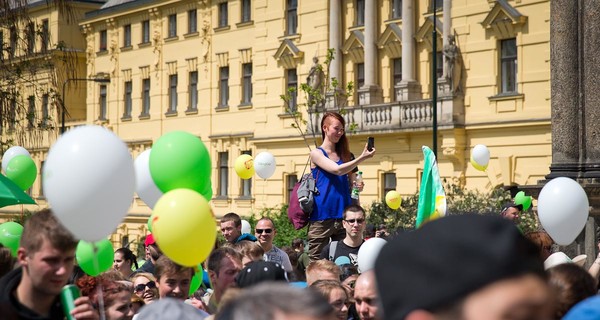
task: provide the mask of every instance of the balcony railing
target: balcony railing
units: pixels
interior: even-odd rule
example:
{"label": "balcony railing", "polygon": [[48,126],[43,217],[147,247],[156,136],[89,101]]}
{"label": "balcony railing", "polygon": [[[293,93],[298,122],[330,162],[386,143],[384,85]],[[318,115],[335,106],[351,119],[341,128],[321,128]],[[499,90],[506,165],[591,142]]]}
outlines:
{"label": "balcony railing", "polygon": [[[343,116],[347,124],[356,124],[356,132],[367,131],[393,131],[405,129],[431,128],[433,119],[433,112],[431,100],[415,100],[412,101],[360,106],[350,106],[344,109]],[[464,123],[464,113],[463,108],[451,100],[440,100],[438,103],[438,125],[455,125]],[[309,113],[313,119],[314,129],[319,132],[320,119],[322,115],[323,111]]]}

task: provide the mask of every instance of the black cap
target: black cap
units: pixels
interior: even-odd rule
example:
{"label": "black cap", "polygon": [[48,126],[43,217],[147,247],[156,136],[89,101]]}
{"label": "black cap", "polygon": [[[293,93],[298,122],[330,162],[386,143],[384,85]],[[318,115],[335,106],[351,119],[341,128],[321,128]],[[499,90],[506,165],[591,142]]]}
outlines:
{"label": "black cap", "polygon": [[507,209],[512,207],[518,209],[520,211],[524,210],[523,209],[523,205],[521,204],[516,204],[512,202],[509,202],[503,205],[501,212],[503,212]]}
{"label": "black cap", "polygon": [[247,264],[237,275],[236,280],[238,287],[243,288],[249,287],[258,283],[269,281],[287,281],[285,271],[281,265],[277,263],[264,261],[255,261]]}
{"label": "black cap", "polygon": [[419,309],[431,311],[451,305],[475,291],[496,281],[533,273],[544,277],[544,268],[536,247],[522,235],[512,222],[497,216],[488,216],[469,214],[444,217],[428,223],[416,231],[402,233],[383,247],[375,263],[375,272],[384,314],[386,319],[403,319],[411,311]]}

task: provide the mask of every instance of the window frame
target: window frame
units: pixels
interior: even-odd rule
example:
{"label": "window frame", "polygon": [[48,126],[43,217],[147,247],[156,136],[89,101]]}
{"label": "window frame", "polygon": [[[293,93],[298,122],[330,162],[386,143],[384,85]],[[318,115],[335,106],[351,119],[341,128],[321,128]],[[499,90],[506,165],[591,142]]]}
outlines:
{"label": "window frame", "polygon": [[132,112],[132,94],[133,88],[132,81],[130,80],[124,82],[124,97],[123,95],[124,103],[123,118],[131,118]]}
{"label": "window frame", "polygon": [[241,23],[249,22],[252,21],[252,15],[251,0],[241,0],[241,15],[240,19]]}
{"label": "window frame", "polygon": [[365,9],[366,4],[366,0],[355,0],[355,26],[364,26],[365,24],[366,15],[365,13],[366,7]]}
{"label": "window frame", "polygon": [[230,73],[229,66],[224,66],[219,68],[219,94],[218,107],[223,108],[228,107],[229,103],[229,77]]}
{"label": "window frame", "polygon": [[198,25],[197,10],[195,9],[190,9],[192,10],[188,10],[188,34],[192,34],[198,32]]}
{"label": "window frame", "polygon": [[177,111],[178,97],[177,93],[178,79],[178,75],[179,74],[175,73],[174,74],[170,74],[168,78],[169,84],[169,92],[168,96],[169,100],[169,106],[167,114],[168,113],[176,113]]}
{"label": "window frame", "polygon": [[248,105],[252,104],[252,97],[253,91],[252,84],[253,66],[251,62],[242,64],[242,98],[241,105]]}
{"label": "window frame", "polygon": [[285,180],[286,186],[284,200],[286,204],[290,204],[290,198],[291,196],[296,183],[298,182],[298,175],[296,174],[288,174],[286,175],[285,176]]}
{"label": "window frame", "polygon": [[123,26],[123,47],[130,47],[132,46],[131,37],[131,24],[128,24]]}
{"label": "window frame", "polygon": [[150,21],[148,20],[143,20],[141,23],[141,44],[150,43]]}
{"label": "window frame", "polygon": [[396,20],[397,19],[401,19],[402,17],[402,1],[404,0],[392,0],[390,3],[390,19]]}
{"label": "window frame", "polygon": [[35,113],[36,109],[35,100],[36,100],[35,95],[29,95],[27,99],[28,103],[28,107],[26,117],[27,121],[27,125],[30,129],[35,127]]}
{"label": "window frame", "polygon": [[[240,177],[241,182],[240,183],[240,190],[239,194],[240,198],[244,198],[249,199],[247,198],[252,198],[252,178],[248,179],[241,179]],[[246,154],[252,156],[252,151],[250,150],[245,150],[241,152],[241,156],[242,155]]]}
{"label": "window frame", "polygon": [[49,94],[45,92],[42,96],[41,116],[41,125],[42,127],[46,127],[48,123],[49,117]]}
{"label": "window frame", "polygon": [[190,71],[188,75],[188,111],[196,111],[198,107],[198,72],[196,71]]}
{"label": "window frame", "polygon": [[107,31],[105,28],[104,30],[100,30],[99,35],[99,51],[107,51],[108,45],[108,36]]}
{"label": "window frame", "polygon": [[[518,93],[518,85],[517,81],[518,71],[518,48],[516,38],[510,38],[506,39],[499,40],[500,46],[499,54],[500,74],[499,93],[507,95],[514,94]],[[507,44],[510,43],[514,52],[509,55],[505,54],[505,44]],[[510,69],[512,71],[507,74],[505,67]]]}
{"label": "window frame", "polygon": [[219,175],[218,180],[218,197],[228,197],[229,177],[229,168],[228,164],[229,160],[229,154],[228,150],[223,152],[218,152],[218,164],[219,172],[218,170]]}
{"label": "window frame", "polygon": [[99,86],[99,111],[98,120],[105,121],[107,120],[107,99],[108,89],[107,85],[103,85],[105,84]]}
{"label": "window frame", "polygon": [[[382,198],[384,199],[388,191],[396,190],[397,186],[397,176],[395,172],[383,172],[381,176],[381,189],[383,193],[383,197]],[[393,181],[393,185],[388,185],[388,181]],[[391,177],[393,177],[393,180],[392,179]]]}
{"label": "window frame", "polygon": [[26,42],[27,46],[26,51],[27,49],[27,54],[32,54],[35,52],[36,40],[36,36],[35,23],[32,21],[27,24],[26,31]]}
{"label": "window frame", "polygon": [[[285,77],[286,81],[286,93],[289,94],[288,108],[290,112],[296,112],[298,107],[298,101],[297,103],[298,95],[298,77],[296,67],[291,69],[286,69],[286,73]],[[294,92],[290,92],[289,88],[295,88]]]}
{"label": "window frame", "polygon": [[296,35],[298,28],[298,0],[286,0],[286,35]]}
{"label": "window frame", "polygon": [[221,28],[229,26],[228,15],[228,1],[225,1],[218,4],[218,27]]}
{"label": "window frame", "polygon": [[142,107],[141,116],[148,116],[150,115],[151,95],[150,97],[151,87],[151,79],[149,78],[143,78],[142,81]]}
{"label": "window frame", "polygon": [[168,28],[167,32],[168,38],[173,38],[177,37],[177,14],[172,14],[168,16]]}
{"label": "window frame", "polygon": [[48,19],[43,19],[42,22],[40,38],[41,44],[41,51],[45,53],[48,49],[50,37],[49,32],[49,23]]}

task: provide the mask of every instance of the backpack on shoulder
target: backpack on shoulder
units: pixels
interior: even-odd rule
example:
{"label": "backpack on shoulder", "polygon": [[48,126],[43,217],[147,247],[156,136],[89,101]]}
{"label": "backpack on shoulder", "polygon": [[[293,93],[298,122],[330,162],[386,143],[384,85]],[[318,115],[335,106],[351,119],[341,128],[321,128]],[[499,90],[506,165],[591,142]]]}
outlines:
{"label": "backpack on shoulder", "polygon": [[[314,196],[318,194],[319,192],[316,186],[316,179],[312,176],[312,172],[311,173],[303,174],[302,178],[295,184],[290,196],[290,200],[288,208],[288,217],[296,230],[302,229],[304,227],[308,224],[309,219],[314,207]],[[306,170],[306,165],[304,170]]]}

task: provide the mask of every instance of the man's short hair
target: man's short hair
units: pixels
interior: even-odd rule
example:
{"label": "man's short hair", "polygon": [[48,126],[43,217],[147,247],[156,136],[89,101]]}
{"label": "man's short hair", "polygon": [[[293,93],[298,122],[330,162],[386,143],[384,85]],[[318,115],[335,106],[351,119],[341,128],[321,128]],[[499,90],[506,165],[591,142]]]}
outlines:
{"label": "man's short hair", "polygon": [[344,220],[346,217],[346,213],[350,211],[353,212],[361,212],[364,218],[366,216],[364,208],[363,209],[360,205],[352,204],[344,208],[343,215]]}
{"label": "man's short hair", "polygon": [[216,249],[212,251],[208,259],[207,268],[209,271],[218,272],[220,269],[223,258],[228,257],[232,257],[240,261],[242,260],[242,254],[238,251],[228,246],[224,246]]}
{"label": "man's short hair", "polygon": [[36,252],[42,247],[43,239],[47,239],[53,247],[65,251],[75,249],[78,243],[77,239],[60,223],[50,209],[44,209],[32,215],[25,223],[20,243],[20,247],[24,247],[29,255]]}
{"label": "man's short hair", "polygon": [[292,243],[292,248],[297,248],[301,247],[304,248],[304,242],[303,240],[299,238],[295,238],[294,240],[293,238],[291,245]]}
{"label": "man's short hair", "polygon": [[247,256],[253,258],[261,258],[261,260],[264,253],[264,249],[257,243],[253,241],[243,240],[234,244],[232,247],[239,252],[244,256]]}
{"label": "man's short hair", "polygon": [[[311,275],[317,272],[322,271],[330,273],[335,276],[336,279],[340,279],[341,272],[339,267],[333,262],[326,259],[320,259],[322,260],[311,261],[307,267],[305,273],[306,271],[307,280],[319,280],[317,279],[312,279]],[[311,283],[315,281],[306,281]]]}
{"label": "man's short hair", "polygon": [[233,212],[230,212],[226,214],[220,219],[220,223],[231,221],[233,221],[236,228],[241,226],[241,219],[239,215]]}
{"label": "man's short hair", "polygon": [[155,270],[155,274],[158,281],[159,281],[163,275],[172,275],[187,272],[189,273],[189,278],[192,279],[194,272],[193,268],[189,267],[185,267],[178,264],[174,262],[164,255],[163,255],[156,261]]}
{"label": "man's short hair", "polygon": [[301,315],[320,319],[329,318],[333,315],[334,311],[328,301],[315,291],[296,288],[286,284],[271,283],[257,284],[250,290],[244,290],[238,296],[222,307],[215,317],[215,320],[253,320],[274,319],[277,314],[284,316]]}

